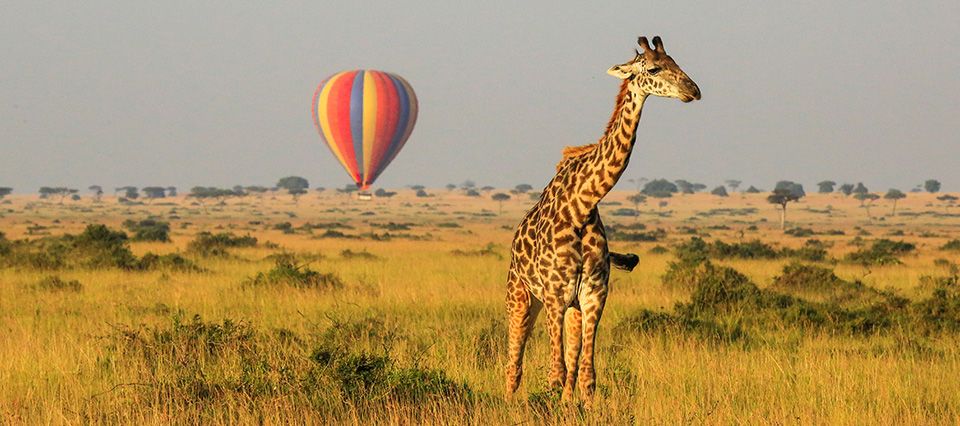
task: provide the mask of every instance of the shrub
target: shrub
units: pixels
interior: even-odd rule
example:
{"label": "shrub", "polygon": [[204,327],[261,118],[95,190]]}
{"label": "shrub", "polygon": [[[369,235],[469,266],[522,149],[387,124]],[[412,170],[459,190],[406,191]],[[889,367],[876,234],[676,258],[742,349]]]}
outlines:
{"label": "shrub", "polygon": [[146,219],[141,221],[125,220],[122,226],[134,234],[131,240],[138,241],[170,242],[169,234],[170,228],[169,223],[152,219]]}
{"label": "shrub", "polygon": [[285,285],[302,289],[335,290],[343,289],[344,283],[335,273],[322,273],[312,270],[301,264],[297,263],[293,257],[289,256],[278,256],[275,260],[275,266],[266,273],[261,272],[251,279],[246,281],[246,285],[252,286]]}
{"label": "shrub", "polygon": [[204,272],[205,270],[197,265],[192,261],[176,253],[162,255],[158,255],[148,251],[139,261],[138,269],[147,270],[170,270],[186,272]]}
{"label": "shrub", "polygon": [[940,248],[941,250],[960,251],[960,239],[954,239],[946,243]]}
{"label": "shrub", "polygon": [[903,254],[911,252],[916,248],[914,244],[901,241],[894,241],[886,239],[880,239],[874,241],[869,248],[863,248],[847,255],[846,259],[851,262],[867,265],[877,265],[900,264],[901,262],[897,256]]}
{"label": "shrub", "polygon": [[340,254],[342,258],[349,259],[376,260],[380,258],[379,257],[369,252],[365,249],[361,251],[354,251],[350,249],[343,249]]}
{"label": "shrub", "polygon": [[64,280],[58,276],[46,276],[38,281],[34,286],[37,290],[48,291],[65,291],[78,292],[82,290],[83,286],[78,280]]}
{"label": "shrub", "polygon": [[256,247],[258,240],[254,237],[248,235],[244,236],[236,236],[231,233],[223,233],[213,234],[209,232],[201,232],[196,235],[195,239],[188,244],[187,251],[193,253],[206,257],[213,256],[224,256],[228,255],[227,248]]}

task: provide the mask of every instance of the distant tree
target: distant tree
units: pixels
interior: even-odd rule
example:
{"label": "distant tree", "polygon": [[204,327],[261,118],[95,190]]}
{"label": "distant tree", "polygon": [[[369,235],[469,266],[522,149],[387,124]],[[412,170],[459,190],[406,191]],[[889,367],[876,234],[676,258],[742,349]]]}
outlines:
{"label": "distant tree", "polygon": [[923,188],[922,185],[918,185],[916,186],[909,191],[912,193],[918,193],[923,192]]}
{"label": "distant tree", "polygon": [[925,190],[929,193],[935,193],[939,191],[941,187],[941,183],[935,179],[929,179],[924,182],[923,186]]}
{"label": "distant tree", "polygon": [[485,186],[480,189],[483,192],[489,192],[494,190],[495,188],[492,186]]}
{"label": "distant tree", "polygon": [[668,198],[672,196],[672,194],[678,192],[679,190],[677,185],[664,179],[656,179],[645,184],[645,185],[641,192],[645,195],[657,198]]}
{"label": "distant tree", "polygon": [[517,184],[514,189],[516,192],[521,194],[526,193],[532,190],[534,190],[533,189],[532,185],[526,184]]}
{"label": "distant tree", "polygon": [[352,184],[346,184],[343,188],[339,188],[335,190],[339,193],[346,194],[348,195],[354,192],[358,191],[358,187],[356,185]]}
{"label": "distant tree", "polygon": [[836,186],[836,182],[828,180],[825,180],[818,183],[818,193],[825,194],[834,192],[834,187]]}
{"label": "distant tree", "polygon": [[421,198],[425,198],[431,196],[423,189],[417,190],[416,197]]}
{"label": "distant tree", "polygon": [[450,183],[445,186],[445,187],[448,191],[452,191],[457,188],[457,185],[452,183]]}
{"label": "distant tree", "polygon": [[861,201],[861,206],[865,208],[869,219],[872,220],[872,216],[870,212],[870,208],[873,202],[881,198],[878,194],[871,193],[867,192],[868,193],[855,193],[854,198]]}
{"label": "distant tree", "polygon": [[241,185],[236,185],[231,188],[231,192],[232,191],[234,196],[243,197],[249,195],[245,190],[245,188]]}
{"label": "distant tree", "polygon": [[76,194],[72,194],[70,198],[71,198],[72,201],[79,201],[81,200],[81,196],[75,193]]}
{"label": "distant tree", "polygon": [[177,197],[178,193],[177,191],[177,187],[173,186],[168,186],[166,189],[167,196],[170,197]]}
{"label": "distant tree", "polygon": [[309,182],[304,178],[297,176],[289,176],[280,179],[276,185],[276,187],[285,190],[292,196],[295,203],[298,203],[300,196],[306,193],[306,191],[309,187]]}
{"label": "distant tree", "polygon": [[943,195],[939,196],[938,195],[937,200],[944,202],[945,209],[949,214],[949,208],[953,206],[958,199],[958,197],[948,194]]}
{"label": "distant tree", "polygon": [[896,216],[896,211],[897,201],[901,199],[906,198],[907,195],[900,190],[891,188],[884,196],[883,198],[892,201],[892,211],[891,216]]}
{"label": "distant tree", "polygon": [[674,181],[674,183],[678,189],[681,194],[692,194],[695,192],[693,188],[694,184],[688,181],[681,179]]}
{"label": "distant tree", "polygon": [[415,184],[417,185],[410,185],[409,188],[415,191],[418,191],[425,190],[425,186],[423,185]]}
{"label": "distant tree", "polygon": [[628,196],[627,200],[633,204],[637,215],[634,217],[639,217],[639,205],[645,203],[647,199],[647,196],[639,192],[632,195]]}
{"label": "distant tree", "polygon": [[126,199],[133,200],[137,199],[139,197],[139,193],[136,187],[130,186],[124,188],[125,193],[124,196]]}
{"label": "distant tree", "polygon": [[324,192],[327,189],[324,187],[315,187],[314,190],[315,192],[320,193]]}
{"label": "distant tree", "polygon": [[467,189],[465,193],[466,196],[475,197],[480,197],[481,194],[475,189]]}
{"label": "distant tree", "polygon": [[92,185],[87,188],[93,193],[93,201],[97,203],[101,202],[101,199],[104,192],[103,191],[102,187],[99,185]]}
{"label": "distant tree", "polygon": [[476,183],[474,181],[470,180],[466,180],[459,186],[465,191],[467,191],[475,188],[476,187]]}
{"label": "distant tree", "polygon": [[378,197],[386,198],[390,198],[396,195],[396,192],[388,191],[382,188],[380,188],[375,191],[374,195]]}
{"label": "distant tree", "polygon": [[865,194],[870,192],[868,189],[862,182],[858,182],[856,186],[852,191],[853,194]]}
{"label": "distant tree", "polygon": [[214,187],[206,187],[198,186],[192,188],[188,196],[196,199],[202,206],[205,212],[207,211],[205,201],[209,199],[216,199],[221,203],[225,202],[226,197],[234,196],[237,194],[231,189],[225,189]]}
{"label": "distant tree", "polygon": [[143,187],[142,191],[147,199],[151,201],[155,199],[164,198],[166,195],[166,188],[162,187],[154,186],[149,187]]}
{"label": "distant tree", "polygon": [[786,211],[788,203],[797,201],[805,195],[802,185],[788,181],[780,181],[777,184],[773,192],[767,197],[767,201],[772,204],[778,204],[781,208],[781,230],[785,230]]}
{"label": "distant tree", "polygon": [[502,210],[503,202],[508,200],[512,197],[511,196],[505,193],[494,193],[491,198],[499,203],[499,214],[502,215]]}
{"label": "distant tree", "polygon": [[707,185],[700,183],[692,183],[691,188],[695,193],[698,192],[704,191],[707,187]]}
{"label": "distant tree", "polygon": [[253,185],[243,187],[245,192],[249,194],[253,194],[258,200],[258,201],[262,201],[265,193],[269,191],[269,188],[263,186]]}
{"label": "distant tree", "polygon": [[10,194],[11,194],[13,189],[9,187],[0,187],[0,199],[2,199],[6,196]]}
{"label": "distant tree", "polygon": [[763,191],[751,185],[751,187],[750,185],[746,191],[745,189],[745,193],[751,193],[749,194],[759,193],[763,192]]}
{"label": "distant tree", "polygon": [[854,188],[853,184],[846,183],[841,185],[840,184],[839,191],[846,196],[850,196],[853,192]]}
{"label": "distant tree", "polygon": [[712,190],[710,194],[722,197],[726,197],[729,195],[728,194],[725,187],[723,186],[718,186]]}
{"label": "distant tree", "polygon": [[639,177],[641,178],[633,178],[627,179],[628,181],[629,182],[634,184],[636,188],[637,192],[640,192],[644,184],[650,180],[644,177]]}
{"label": "distant tree", "polygon": [[725,181],[726,186],[729,187],[731,192],[736,192],[737,188],[738,189],[742,182],[742,181],[739,180],[729,179]]}
{"label": "distant tree", "polygon": [[46,187],[44,186],[39,188],[38,193],[41,194],[39,198],[44,199],[50,198],[52,196],[56,193],[55,189],[51,187]]}
{"label": "distant tree", "polygon": [[68,196],[75,194],[80,191],[73,189],[65,187],[41,187],[39,190],[40,198],[46,199],[55,196],[59,197],[59,203],[62,204],[64,199]]}

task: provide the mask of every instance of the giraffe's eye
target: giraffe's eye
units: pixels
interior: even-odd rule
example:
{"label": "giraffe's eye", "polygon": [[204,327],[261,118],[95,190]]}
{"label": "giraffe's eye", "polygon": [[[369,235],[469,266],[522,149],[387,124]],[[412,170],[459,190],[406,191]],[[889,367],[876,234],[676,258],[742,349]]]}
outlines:
{"label": "giraffe's eye", "polygon": [[647,70],[648,74],[653,75],[654,75],[658,74],[661,70],[661,68],[657,67],[655,67]]}

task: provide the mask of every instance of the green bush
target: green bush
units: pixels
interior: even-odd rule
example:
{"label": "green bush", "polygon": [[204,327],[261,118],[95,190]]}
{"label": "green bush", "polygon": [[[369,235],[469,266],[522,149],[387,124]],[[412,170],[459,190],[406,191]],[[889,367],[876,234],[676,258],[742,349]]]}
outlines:
{"label": "green bush", "polygon": [[943,245],[940,249],[943,250],[956,251],[960,251],[960,239],[954,239],[950,241],[949,241]]}
{"label": "green bush", "polygon": [[312,270],[301,264],[297,263],[293,256],[278,256],[275,260],[275,266],[266,273],[261,272],[251,279],[247,280],[246,284],[250,286],[261,286],[284,285],[302,289],[333,290],[338,290],[344,287],[342,280],[335,273],[322,273]]}
{"label": "green bush", "polygon": [[221,257],[229,255],[227,249],[232,248],[255,247],[259,241],[256,238],[248,235],[244,236],[236,236],[231,233],[223,233],[213,234],[209,232],[201,232],[196,235],[195,239],[188,244],[187,251],[193,253],[203,256],[208,257],[216,256]]}
{"label": "green bush", "polygon": [[847,255],[846,260],[850,262],[866,265],[881,265],[898,264],[902,263],[897,256],[911,252],[915,250],[915,244],[899,241],[894,241],[886,239],[881,239],[873,241],[869,248],[863,247],[859,250]]}
{"label": "green bush", "polygon": [[138,241],[170,242],[169,234],[170,228],[169,223],[152,219],[146,219],[141,221],[125,220],[122,226],[134,234],[131,240]]}

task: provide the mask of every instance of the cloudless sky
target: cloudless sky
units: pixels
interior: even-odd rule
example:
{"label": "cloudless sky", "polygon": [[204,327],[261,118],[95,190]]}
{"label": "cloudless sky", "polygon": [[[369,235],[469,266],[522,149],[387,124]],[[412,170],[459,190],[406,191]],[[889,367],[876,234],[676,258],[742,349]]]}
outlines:
{"label": "cloudless sky", "polygon": [[645,107],[634,156],[620,188],[629,189],[628,177],[683,179],[716,185],[732,177],[769,190],[778,179],[799,180],[810,188],[822,179],[866,183],[874,192],[896,187],[906,191],[927,178],[939,178],[947,190],[960,190],[960,25],[960,1],[893,2],[574,2],[381,2],[343,0],[300,2],[231,2],[13,1],[0,7],[0,186],[14,186],[18,192],[33,192],[39,186],[201,185],[274,184],[280,176],[295,174],[308,178],[314,186],[339,187],[351,181],[316,135],[309,109],[315,86],[328,75],[344,69],[371,68],[403,74],[413,86],[420,101],[420,118],[409,143],[378,181],[378,186],[395,187],[415,183],[437,186],[472,179],[481,185],[510,186],[526,182],[540,188],[551,176],[563,146],[593,142],[600,136],[612,109],[618,81],[604,73],[609,66],[631,59],[637,35],[662,35],[668,52],[700,86],[704,99],[686,105],[671,99],[650,98]]}

